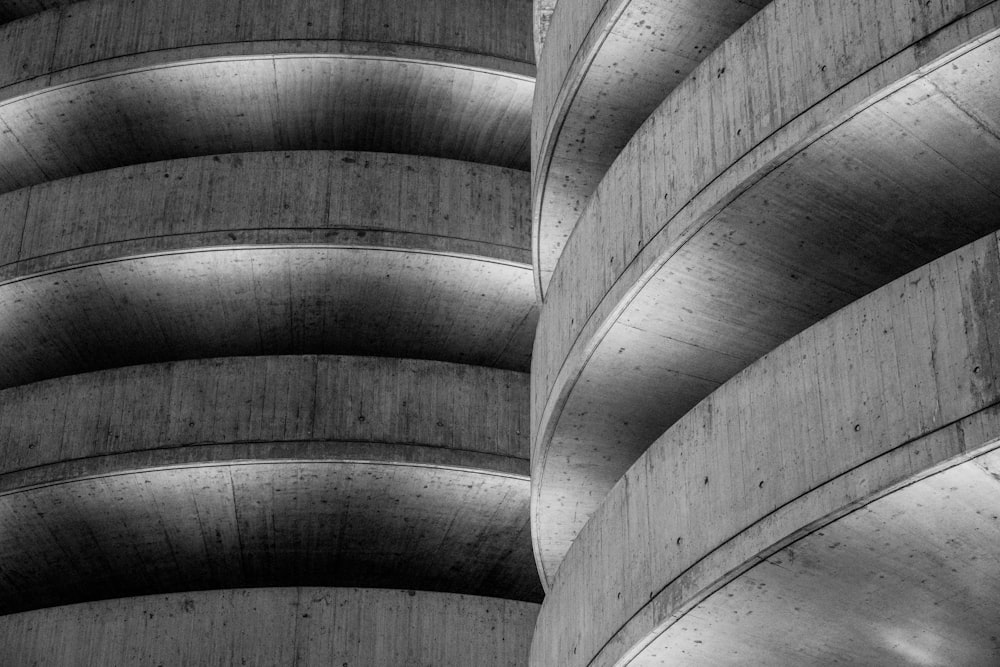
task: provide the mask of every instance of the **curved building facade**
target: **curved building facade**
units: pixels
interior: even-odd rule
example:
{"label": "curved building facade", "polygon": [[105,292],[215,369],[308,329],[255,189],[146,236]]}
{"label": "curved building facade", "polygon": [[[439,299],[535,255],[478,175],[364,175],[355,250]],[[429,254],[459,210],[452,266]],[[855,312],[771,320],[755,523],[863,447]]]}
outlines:
{"label": "curved building facade", "polygon": [[995,664],[1000,650],[992,632],[999,581],[989,563],[1000,540],[992,454],[998,438],[996,357],[1000,148],[1000,5],[994,2],[682,2],[561,2],[537,5],[544,31],[533,118],[533,214],[536,287],[544,296],[532,361],[532,520],[535,555],[547,593],[533,640],[531,665],[609,665]]}
{"label": "curved building facade", "polygon": [[524,665],[542,594],[529,539],[529,363],[538,311],[530,261],[530,114],[535,72],[529,2],[147,2],[0,2],[0,413],[0,614],[0,665],[153,664]]}
{"label": "curved building facade", "polygon": [[1000,162],[1000,3],[996,0],[465,0],[243,0],[215,3],[187,0],[0,1],[0,665],[263,664],[381,666],[581,667],[666,665],[997,664],[1000,533]]}

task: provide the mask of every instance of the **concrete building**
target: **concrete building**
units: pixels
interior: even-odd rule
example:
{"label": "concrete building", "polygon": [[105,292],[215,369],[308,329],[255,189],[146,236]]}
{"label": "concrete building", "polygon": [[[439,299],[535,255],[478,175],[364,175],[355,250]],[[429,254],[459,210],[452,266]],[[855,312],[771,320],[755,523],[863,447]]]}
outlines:
{"label": "concrete building", "polygon": [[605,665],[1000,664],[1000,455],[992,454],[1000,429],[1000,0],[411,0],[83,0],[0,1],[0,665],[601,666]]}

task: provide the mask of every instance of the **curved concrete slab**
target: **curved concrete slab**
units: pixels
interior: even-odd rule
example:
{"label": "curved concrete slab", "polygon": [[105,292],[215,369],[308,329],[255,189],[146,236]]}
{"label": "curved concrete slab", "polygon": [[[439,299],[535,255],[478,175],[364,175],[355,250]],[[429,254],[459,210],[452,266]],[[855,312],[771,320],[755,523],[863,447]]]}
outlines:
{"label": "curved concrete slab", "polygon": [[[535,0],[536,51],[539,55],[536,103],[533,112],[533,202],[535,263],[540,293],[545,292],[566,243],[587,200],[629,139],[660,103],[712,50],[770,0],[613,0],[589,0],[571,3],[558,13],[556,0]],[[548,40],[548,48],[542,52],[538,35]]]}
{"label": "curved concrete slab", "polygon": [[528,514],[529,484],[527,478],[470,470],[398,463],[366,463],[323,461],[254,461],[128,471],[67,481],[0,494],[0,552],[3,556],[2,613],[108,598],[218,588],[309,585],[415,589],[539,601],[541,594],[531,550]]}
{"label": "curved concrete slab", "polygon": [[[536,315],[528,265],[527,176],[509,169],[424,157],[356,152],[308,152],[239,154],[158,162],[63,179],[0,195],[4,224],[0,239],[0,293],[7,296],[0,307],[0,357],[5,358],[4,386],[109,367],[205,356],[283,353],[350,353],[429,358],[526,370]],[[394,337],[385,335],[382,327],[401,322]]]}
{"label": "curved concrete slab", "polygon": [[408,3],[402,11],[392,3],[357,2],[228,3],[223,11],[210,4],[193,8],[182,2],[122,3],[109,13],[109,3],[94,0],[39,14],[0,27],[0,190],[7,191],[57,178],[154,160],[244,151],[314,149],[371,150],[443,157],[527,169],[533,72],[528,11],[510,11],[510,3],[430,1]]}
{"label": "curved concrete slab", "polygon": [[52,377],[135,364],[219,356],[318,353],[417,358],[527,370],[535,315],[530,268],[457,256],[383,249],[310,246],[302,247],[240,247],[127,258],[36,275],[0,284],[0,386],[7,387]]}
{"label": "curved concrete slab", "polygon": [[529,78],[499,75],[481,70],[402,59],[313,55],[229,57],[205,61],[177,61],[157,52],[166,61],[161,65],[44,89],[0,103],[0,190],[5,191],[68,176],[137,163],[182,157],[259,150],[338,149],[420,154],[524,169],[527,165],[527,124],[533,86]]}
{"label": "curved concrete slab", "polygon": [[996,601],[1000,596],[997,556],[1000,551],[1000,488],[996,477],[1000,462],[994,452],[910,484],[808,535],[767,558],[719,590],[673,624],[628,665],[824,665],[835,661],[849,664],[892,665],[996,665],[1000,655],[995,629],[1000,621]]}
{"label": "curved concrete slab", "polygon": [[[817,25],[811,4],[780,0],[756,15],[666,100],[630,143],[589,203],[559,266],[542,313],[533,360],[533,463],[535,540],[543,577],[549,582],[570,543],[612,485],[661,432],[740,369],[816,321],[905,272],[996,228],[1000,193],[1000,111],[996,73],[1000,5],[990,2],[973,11],[907,6],[883,19],[904,22],[905,30],[885,26],[891,37],[862,29],[886,4],[838,5],[842,22],[823,20],[823,32],[810,44],[822,46],[827,57],[802,58],[778,37]],[[819,77],[809,69],[816,58],[832,65]],[[755,115],[753,108],[781,109],[781,114]],[[698,72],[723,70],[725,75],[708,79]],[[849,37],[842,25],[859,27]]]}
{"label": "curved concrete slab", "polygon": [[41,77],[52,77],[48,86],[69,80],[59,73],[86,64],[141,54],[197,46],[282,41],[332,41],[433,47],[461,59],[462,54],[479,55],[529,66],[533,61],[530,10],[524,10],[524,0],[472,0],[464,3],[451,0],[418,0],[401,5],[389,0],[341,0],[332,3],[321,0],[260,1],[236,0],[221,7],[207,3],[188,4],[180,0],[160,1],[87,0],[82,2],[61,2],[62,8],[46,11],[0,28],[5,57],[0,63],[0,87]]}
{"label": "curved concrete slab", "polygon": [[1000,346],[994,334],[1000,324],[997,296],[1000,282],[1000,237],[994,233],[899,279],[848,306],[780,346],[722,386],[662,435],[623,476],[579,535],[562,564],[543,607],[532,649],[532,665],[622,665],[717,587],[804,534],[911,479],[995,445],[1000,433]]}
{"label": "curved concrete slab", "polygon": [[[308,458],[353,461],[399,462],[477,468],[506,474],[527,476],[527,376],[522,373],[464,365],[401,359],[325,356],[279,356],[211,359],[131,367],[58,378],[0,391],[0,439],[2,446],[0,490],[7,491],[115,470],[100,458],[113,455],[135,469],[255,458],[254,451],[264,460]],[[421,449],[443,450],[434,454]]]}
{"label": "curved concrete slab", "polygon": [[300,584],[413,588],[537,601],[541,595],[530,547],[527,466],[527,379],[523,374],[453,364],[377,358],[311,356],[219,359],[126,368],[35,383],[0,392],[4,468],[0,473],[0,559],[3,613],[104,598],[199,589]]}
{"label": "curved concrete slab", "polygon": [[30,665],[41,661],[54,667],[85,663],[119,667],[141,664],[194,664],[217,665],[261,664],[332,665],[413,665],[506,667],[525,664],[538,605],[507,600],[412,591],[301,587],[200,592],[112,600],[11,615],[0,618],[0,643],[13,664]]}
{"label": "curved concrete slab", "polygon": [[474,257],[530,265],[530,214],[528,208],[528,176],[522,172],[479,164],[408,155],[334,151],[297,151],[230,154],[156,162],[62,179],[0,195],[0,279],[11,279],[77,265],[152,253],[221,246],[284,244],[291,246],[317,244],[396,249]]}
{"label": "curved concrete slab", "polygon": [[[0,384],[0,431],[6,431],[0,471],[0,613],[116,596],[285,585],[388,587],[428,600],[418,589],[517,600],[542,597],[530,549],[525,376],[505,369],[526,369],[537,314],[526,240],[529,123],[534,71],[528,0],[337,0],[194,2],[187,0],[86,0],[23,16],[0,26],[0,364],[10,373]],[[403,605],[392,602],[354,606],[346,624],[318,611],[323,630],[357,634],[375,643],[348,654],[313,649],[317,636],[290,603],[267,611],[279,633],[293,624],[292,661],[317,660],[491,664],[484,652],[523,665],[526,635],[514,640],[483,616],[494,605]],[[398,620],[420,643],[384,636]],[[280,357],[333,352],[382,358]],[[105,629],[65,615],[80,633]],[[282,662],[278,641],[260,663]],[[344,612],[353,602],[324,598]],[[220,606],[238,604],[222,592]],[[514,642],[516,655],[496,644]]]}

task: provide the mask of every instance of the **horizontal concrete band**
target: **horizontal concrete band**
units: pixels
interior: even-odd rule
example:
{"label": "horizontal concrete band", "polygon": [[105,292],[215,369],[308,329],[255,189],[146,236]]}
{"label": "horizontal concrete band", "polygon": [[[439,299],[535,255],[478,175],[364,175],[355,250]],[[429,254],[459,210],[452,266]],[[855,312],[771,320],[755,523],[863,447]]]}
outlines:
{"label": "horizontal concrete band", "polygon": [[753,563],[840,513],[935,467],[993,445],[1000,434],[1000,342],[995,334],[1000,323],[1000,252],[996,233],[949,254],[863,298],[783,344],[721,387],[659,438],[616,485],[569,550],[543,606],[532,649],[532,665],[614,665],[634,654],[694,603]]}
{"label": "horizontal concrete band", "polygon": [[39,78],[0,90],[0,172],[0,192],[59,178],[137,163],[191,156],[262,150],[337,149],[428,155],[523,169],[528,167],[528,129],[533,82],[530,78],[445,62],[409,59],[396,53],[371,55],[323,54],[314,46],[296,42],[286,46],[275,43],[253,45],[265,55],[243,55],[241,44],[149,52],[138,58],[120,58],[62,72],[62,84]]}
{"label": "horizontal concrete band", "polygon": [[623,147],[655,108],[714,48],[770,0],[670,0],[652,3],[644,0],[590,0],[568,4],[556,13],[554,0],[535,0],[536,31],[552,22],[551,33],[546,32],[547,46],[539,57],[536,103],[533,112],[533,147],[532,160],[535,257],[540,290],[546,290],[560,255],[588,198]]}
{"label": "horizontal concrete band", "polygon": [[[999,4],[991,1],[975,9],[890,4],[866,2],[829,8],[846,15],[818,21],[813,3],[779,0],[755,16],[671,94],[625,149],[589,202],[561,260],[542,312],[533,358],[533,465],[535,540],[544,580],[550,580],[577,532],[622,473],[663,430],[740,369],[816,321],[896,277],[994,229],[1000,198],[1000,118],[996,117]],[[810,33],[808,58],[785,36]],[[883,10],[891,14],[880,31],[865,30]]]}
{"label": "horizontal concrete band", "polygon": [[474,0],[458,3],[448,0],[417,0],[401,5],[390,0],[304,0],[276,1],[237,0],[220,7],[210,2],[192,3],[181,0],[123,2],[118,0],[89,0],[42,12],[0,27],[0,87],[73,68],[77,66],[134,54],[213,44],[288,41],[339,41],[424,46],[450,52],[476,54],[529,65],[533,62],[530,7],[518,0]]}
{"label": "horizontal concrete band", "polygon": [[995,629],[1000,618],[996,601],[1000,592],[1000,574],[994,564],[1000,545],[1000,453],[995,450],[907,485],[803,537],[751,567],[678,619],[628,663],[630,667],[681,663],[695,666],[798,663],[823,664],[834,660],[857,665],[924,664],[990,665],[996,661]]}
{"label": "horizontal concrete band", "polygon": [[[254,458],[253,443],[272,452],[263,458],[312,458],[326,443],[354,443],[375,449],[384,446],[400,454],[399,462],[420,462],[406,454],[406,446],[452,450],[452,465],[461,463],[461,452],[469,452],[473,468],[487,459],[476,454],[527,459],[527,377],[523,373],[455,364],[399,359],[305,355],[297,356],[219,358],[131,367],[64,377],[0,391],[0,473],[11,473],[62,462],[94,460],[98,472],[108,472],[95,457],[152,452],[156,456],[145,464],[156,466],[205,462],[194,450],[201,446],[234,445],[233,450],[221,449],[214,455]],[[74,474],[88,475],[86,465]]]}
{"label": "horizontal concrete band", "polygon": [[472,163],[408,155],[337,151],[296,151],[228,154],[149,163],[67,178],[0,195],[0,280],[10,280],[34,273],[130,256],[211,246],[240,245],[311,244],[387,247],[425,252],[479,256],[498,261],[530,265],[530,214],[528,210],[528,177],[524,172]]}
{"label": "horizontal concrete band", "polygon": [[306,587],[199,592],[104,601],[0,617],[0,643],[10,664],[63,666],[93,664],[120,667],[141,664],[264,665],[418,665],[505,667],[524,665],[538,605],[477,597],[408,591],[316,588]]}
{"label": "horizontal concrete band", "polygon": [[528,267],[487,261],[482,258],[383,248],[314,245],[298,246],[210,248],[120,259],[73,267],[0,284],[0,386],[6,387],[49,378],[129,365],[221,356],[320,353],[426,359],[527,371],[537,314]]}

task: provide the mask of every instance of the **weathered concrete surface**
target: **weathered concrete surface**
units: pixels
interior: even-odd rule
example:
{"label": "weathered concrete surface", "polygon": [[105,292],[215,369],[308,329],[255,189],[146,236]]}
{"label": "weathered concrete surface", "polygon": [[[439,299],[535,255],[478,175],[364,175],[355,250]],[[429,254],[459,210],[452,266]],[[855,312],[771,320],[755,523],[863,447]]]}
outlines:
{"label": "weathered concrete surface", "polygon": [[238,154],[158,162],[72,177],[0,195],[0,353],[2,386],[130,364],[241,354],[340,353],[425,358],[526,370],[537,316],[528,257],[529,222],[526,175],[515,170],[425,157],[357,152],[304,151]]}
{"label": "weathered concrete surface", "polygon": [[[240,453],[240,447],[266,443],[272,453],[261,458],[298,458],[297,447],[310,456],[319,451],[335,452],[338,446],[366,444],[396,452],[399,461],[420,462],[407,456],[407,446],[425,447],[494,456],[502,467],[496,471],[524,476],[528,455],[527,376],[522,373],[456,364],[383,358],[320,356],[283,356],[210,359],[123,368],[54,379],[0,391],[0,475],[24,470],[23,487],[65,478],[44,474],[42,467],[63,462],[75,462],[69,477],[110,472],[99,466],[99,457],[157,451],[155,458],[136,458],[137,468],[200,462],[193,451],[180,458],[182,449],[224,445],[223,455],[239,460],[253,458]],[[0,490],[16,488],[0,480]]]}
{"label": "weathered concrete surface", "polygon": [[0,617],[0,646],[4,646],[4,665],[67,667],[83,664],[128,667],[135,665],[301,665],[433,665],[443,667],[517,667],[524,665],[538,605],[486,598],[399,590],[367,590],[304,587],[200,592],[89,603]]}
{"label": "weathered concrete surface", "polygon": [[995,233],[922,267],[857,301],[778,347],[710,395],[659,438],[619,481],[575,541],[560,568],[542,610],[532,648],[532,665],[611,665],[627,659],[718,586],[821,523],[940,464],[972,455],[996,442],[1000,429],[1000,345],[995,333],[1000,325],[1000,239]]}
{"label": "weathered concrete surface", "polygon": [[529,537],[527,460],[527,379],[523,374],[461,365],[404,360],[322,356],[219,359],[126,368],[47,381],[0,391],[1,470],[0,478],[0,611],[5,612],[104,598],[210,588],[307,584],[345,586],[404,587],[538,601],[541,597]]}
{"label": "weathered concrete surface", "polygon": [[[238,0],[231,2],[88,0],[52,8],[18,3],[23,18],[0,25],[0,336],[2,449],[0,483],[0,613],[110,597],[219,588],[311,584],[425,590],[529,600],[541,598],[529,538],[525,377],[502,369],[526,370],[537,312],[528,257],[527,174],[533,65],[529,0],[340,0]],[[371,642],[346,654],[322,648],[316,659],[384,664],[524,664],[527,633],[511,639],[502,623],[487,623],[475,605],[419,604],[392,620],[392,601],[355,605],[347,625],[317,611],[322,627]],[[307,661],[315,634],[287,604],[266,619],[283,640],[260,662]],[[64,616],[66,651],[102,627]],[[237,594],[222,593],[202,625],[231,616]],[[294,358],[270,355],[327,353],[389,357],[397,359]],[[420,624],[399,635],[391,623],[410,623],[419,614]],[[96,646],[95,663],[120,647]],[[134,650],[158,640],[147,635]],[[406,643],[419,630],[422,644]]]}
{"label": "weathered concrete surface", "polygon": [[524,477],[456,467],[371,462],[299,460],[235,460],[147,470],[120,470],[0,494],[0,542],[4,579],[0,584],[1,613],[108,598],[219,588],[304,585],[407,588],[539,602],[542,592],[533,564],[528,515],[529,481]]}
{"label": "weathered concrete surface", "polygon": [[[560,263],[543,308],[533,359],[533,506],[536,549],[544,579],[550,581],[566,549],[611,486],[660,433],[727,378],[798,331],[899,275],[996,228],[1000,196],[1000,112],[996,63],[1000,6],[994,2],[954,5],[870,2],[831,4],[821,22],[812,3],[779,0],[755,16],[673,92],[630,142],[588,204]],[[808,43],[790,36],[811,34]],[[878,16],[879,31],[868,30]]]}
{"label": "weathered concrete surface", "polygon": [[[228,42],[249,44],[283,40],[361,42],[429,46],[445,51],[482,55],[514,63],[533,64],[530,0],[473,0],[459,3],[452,0],[417,0],[403,4],[387,0],[344,0],[329,2],[322,0],[235,0],[222,6],[210,3],[192,3],[181,0],[153,1],[89,0],[75,3],[63,2],[63,8],[42,12],[0,28],[5,59],[0,60],[0,86],[64,71],[77,66],[142,53]],[[50,83],[65,81],[56,75]]]}
{"label": "weathered concrete surface", "polygon": [[158,63],[136,70],[131,67],[102,76],[33,91],[0,103],[0,190],[5,191],[71,175],[154,160],[255,150],[344,149],[428,155],[526,169],[528,165],[527,130],[532,87],[530,78],[425,62],[430,54],[415,54],[416,63],[397,58],[306,55],[236,57],[220,46],[207,60],[190,60],[197,56],[155,51]]}
{"label": "weathered concrete surface", "polygon": [[529,6],[526,1],[457,3],[449,0],[428,0],[397,6],[396,2],[235,2],[224,5],[145,1],[136,3],[90,0],[0,26],[0,190],[7,191],[61,177],[155,160],[254,150],[337,149],[420,154],[527,169],[533,71]]}
{"label": "weathered concrete surface", "polygon": [[555,0],[533,0],[534,19],[533,24],[533,33],[536,61],[542,49],[554,9],[557,4]]}
{"label": "weathered concrete surface", "polygon": [[0,23],[5,23],[50,9],[70,4],[76,0],[2,0],[0,3]]}
{"label": "weathered concrete surface", "polygon": [[[560,255],[589,196],[626,143],[654,109],[711,51],[770,0],[590,0],[569,3],[558,12],[555,0],[535,0],[536,51],[539,55],[537,90],[533,112],[533,240],[539,293],[546,290]],[[549,48],[539,51],[539,39],[542,29]]]}
{"label": "weathered concrete surface", "polygon": [[485,165],[409,155],[332,151],[242,153],[156,162],[62,179],[0,195],[0,279],[10,279],[81,264],[152,253],[218,246],[263,245],[316,245],[384,248],[480,257],[484,260],[530,265],[530,219],[526,173]]}
{"label": "weathered concrete surface", "polygon": [[129,365],[206,357],[270,354],[343,354],[416,358],[527,370],[534,321],[530,271],[527,267],[431,253],[400,252],[390,249],[279,246],[216,249],[121,259],[41,274],[0,285],[0,386],[10,386],[57,376]]}
{"label": "weathered concrete surface", "polygon": [[1000,620],[1000,581],[997,555],[1000,551],[1000,489],[996,476],[1000,468],[1000,457],[994,452],[910,484],[814,532],[767,558],[687,613],[630,662],[629,666],[675,664],[695,666],[734,665],[826,665],[834,663],[862,665],[996,665],[1000,660],[996,628]]}

